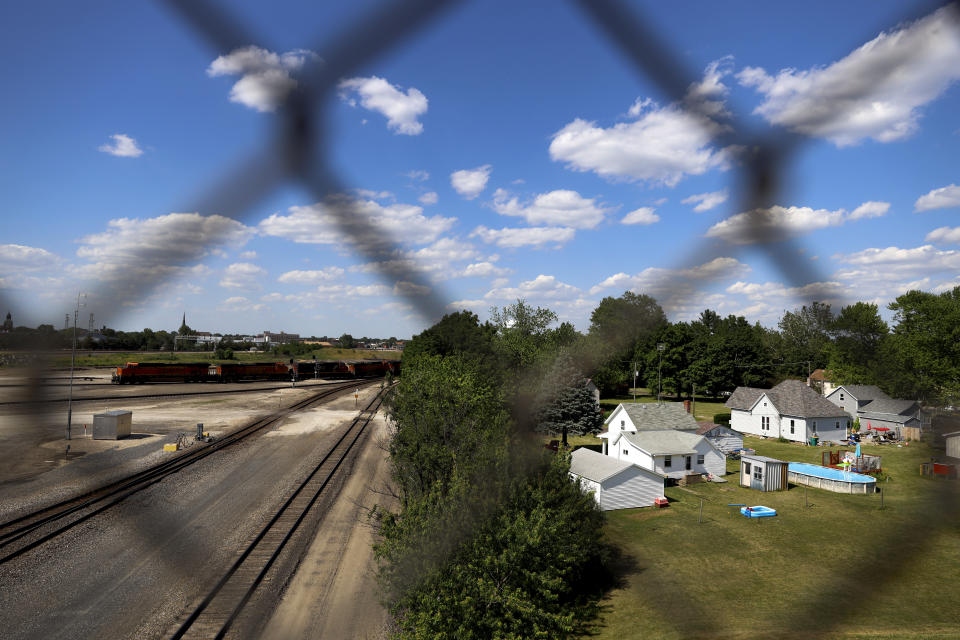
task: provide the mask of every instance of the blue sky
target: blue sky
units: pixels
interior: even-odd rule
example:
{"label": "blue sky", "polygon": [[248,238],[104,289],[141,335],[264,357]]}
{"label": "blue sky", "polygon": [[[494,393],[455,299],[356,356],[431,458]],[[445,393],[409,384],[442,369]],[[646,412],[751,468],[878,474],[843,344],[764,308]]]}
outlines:
{"label": "blue sky", "polygon": [[[485,318],[490,307],[525,298],[585,330],[598,300],[632,290],[657,296],[673,320],[694,317],[705,307],[774,325],[783,312],[816,298],[836,304],[862,299],[884,305],[911,287],[937,292],[960,284],[960,29],[955,16],[941,9],[908,17],[899,2],[777,4],[705,2],[632,4],[632,8],[670,48],[669,58],[687,72],[680,101],[631,64],[575,3],[469,2],[452,6],[398,45],[341,78],[325,106],[325,153],[348,192],[324,197],[287,181],[241,211],[223,211],[209,191],[241,162],[260,153],[283,117],[284,102],[325,72],[329,43],[357,19],[386,5],[370,1],[344,7],[278,3],[230,3],[254,41],[219,51],[164,3],[7,3],[1,10],[0,67],[6,90],[0,105],[0,185],[5,229],[0,242],[0,300],[20,324],[62,323],[80,291],[87,293],[87,312],[116,329],[175,328],[183,311],[194,328],[223,332],[275,331],[408,337],[430,323],[418,301],[433,296],[451,309],[469,308]],[[792,145],[781,188],[761,211],[748,214],[740,187],[758,136]],[[372,256],[358,254],[333,223],[329,213],[345,209],[397,244]],[[770,233],[767,244],[755,243],[757,224]]]}

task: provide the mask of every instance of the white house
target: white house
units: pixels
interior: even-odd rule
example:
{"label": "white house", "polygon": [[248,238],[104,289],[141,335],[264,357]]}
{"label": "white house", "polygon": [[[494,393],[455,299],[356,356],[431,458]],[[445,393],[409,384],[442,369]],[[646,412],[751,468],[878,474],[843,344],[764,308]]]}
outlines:
{"label": "white house", "polygon": [[921,430],[920,406],[916,401],[895,399],[891,398],[875,385],[841,385],[826,395],[826,399],[840,407],[853,418],[860,418],[862,431],[878,427],[893,429],[898,435],[902,435],[905,427]]}
{"label": "white house", "polygon": [[943,435],[946,446],[946,455],[951,458],[956,458],[960,459],[960,431],[949,433]]}
{"label": "white house", "polygon": [[658,431],[620,432],[609,440],[608,456],[625,462],[629,462],[671,478],[681,478],[689,474],[700,473],[721,476],[726,473],[725,456],[707,439],[694,433],[677,430],[662,430]]}
{"label": "white house", "polygon": [[731,411],[731,428],[742,433],[770,437],[782,437],[791,441],[807,442],[811,436],[818,436],[822,441],[840,442],[846,439],[852,421],[849,414],[800,381],[796,380],[785,380],[771,389],[762,389],[747,387],[738,387],[725,404]]}
{"label": "white house", "polygon": [[608,454],[608,444],[622,432],[633,433],[644,431],[676,430],[695,433],[699,427],[693,416],[686,411],[682,403],[620,403],[610,414],[604,423],[608,430],[598,435],[603,442],[603,453]]}
{"label": "white house", "polygon": [[651,506],[657,498],[664,496],[664,476],[631,463],[615,459],[585,448],[581,448],[574,451],[571,456],[570,477],[575,480],[579,480],[581,488],[584,492],[592,492],[595,500],[602,511]]}
{"label": "white house", "polygon": [[727,427],[710,422],[698,422],[699,427],[696,433],[705,437],[713,443],[716,448],[726,455],[728,455],[733,451],[743,448],[743,434]]}

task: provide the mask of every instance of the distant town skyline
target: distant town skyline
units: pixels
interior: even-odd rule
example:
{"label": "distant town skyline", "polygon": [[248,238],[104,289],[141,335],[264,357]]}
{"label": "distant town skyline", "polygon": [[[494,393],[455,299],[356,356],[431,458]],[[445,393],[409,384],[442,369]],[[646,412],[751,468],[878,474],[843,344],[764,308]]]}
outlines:
{"label": "distant town skyline", "polygon": [[[256,40],[216,51],[175,14],[154,3],[3,5],[0,67],[4,80],[0,189],[6,224],[0,251],[0,307],[11,309],[18,324],[62,326],[65,313],[73,318],[78,292],[89,294],[78,314],[123,330],[175,327],[184,307],[197,326],[235,334],[272,326],[303,335],[413,336],[438,318],[422,316],[420,300],[439,299],[448,312],[467,308],[486,320],[490,308],[525,299],[585,331],[600,299],[630,290],[657,297],[672,320],[690,319],[706,308],[774,326],[782,313],[815,299],[838,304],[859,300],[885,305],[910,288],[939,292],[960,284],[960,89],[960,28],[945,8],[918,16],[896,1],[757,5],[728,2],[632,7],[672,49],[664,60],[688,72],[679,95],[668,94],[647,69],[637,69],[575,4],[465,3],[442,14],[396,48],[335,79],[337,88],[326,105],[325,153],[343,183],[343,193],[315,194],[293,183],[271,190],[232,212],[210,192],[259,153],[281,123],[284,104],[328,68],[326,44],[377,3],[312,6],[282,1],[268,6],[245,0],[228,5]],[[746,211],[742,174],[755,150],[743,141],[770,136],[791,150],[780,192],[760,213]],[[334,215],[345,203],[370,226],[369,238],[347,237]],[[270,163],[244,175],[252,191]]]}

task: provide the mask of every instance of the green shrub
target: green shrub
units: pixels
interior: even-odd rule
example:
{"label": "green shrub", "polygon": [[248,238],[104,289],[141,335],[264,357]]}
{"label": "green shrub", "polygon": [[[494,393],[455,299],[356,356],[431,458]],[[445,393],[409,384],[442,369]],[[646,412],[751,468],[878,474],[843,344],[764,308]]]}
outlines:
{"label": "green shrub", "polygon": [[722,413],[718,413],[713,416],[713,422],[717,424],[729,427],[731,422],[731,412],[724,412]]}

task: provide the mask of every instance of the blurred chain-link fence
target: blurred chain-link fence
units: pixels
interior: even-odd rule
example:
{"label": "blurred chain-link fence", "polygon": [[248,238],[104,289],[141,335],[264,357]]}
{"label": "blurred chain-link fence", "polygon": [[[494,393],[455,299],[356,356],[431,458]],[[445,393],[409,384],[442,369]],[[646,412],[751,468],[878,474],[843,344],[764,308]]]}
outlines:
{"label": "blurred chain-link fence", "polygon": [[[336,38],[314,47],[325,63],[299,78],[298,87],[276,113],[273,133],[255,152],[225,171],[221,182],[207,187],[203,197],[190,210],[242,219],[275,191],[292,183],[303,187],[317,200],[329,203],[325,209],[356,253],[379,265],[401,253],[399,244],[370,222],[366,213],[348,199],[329,199],[350,189],[337,173],[336,160],[328,156],[327,115],[341,81],[412,37],[460,3],[454,0],[408,0],[388,3],[340,30]],[[751,124],[732,115],[730,125],[715,135],[716,143],[741,149],[736,166],[738,211],[745,212],[750,222],[739,228],[751,236],[738,244],[704,240],[691,246],[687,237],[678,267],[692,266],[717,256],[735,256],[746,247],[765,255],[789,284],[798,287],[826,280],[812,261],[801,258],[801,243],[769,216],[769,208],[778,202],[790,163],[810,139],[799,135],[752,131]],[[684,99],[698,77],[681,63],[679,52],[648,22],[637,4],[614,0],[576,0],[583,14],[633,66],[637,74],[653,81],[664,96],[700,118],[710,118],[703,104]],[[900,549],[879,562],[874,555],[849,558],[845,571],[817,588],[796,595],[784,629],[798,629],[827,638],[845,622],[842,615],[822,619],[818,613],[867,583],[875,590],[911,571],[914,563],[936,539],[926,538],[924,528],[911,525],[870,532],[875,547]],[[204,0],[167,0],[163,3],[218,54],[253,45],[271,48],[226,8]],[[395,291],[432,322],[448,311],[449,296],[412,262],[392,260],[381,276],[392,285],[400,281],[412,285]],[[663,583],[656,597],[682,602],[692,612],[704,609],[697,595]],[[930,518],[956,520],[959,510],[952,491],[941,490]],[[918,19],[941,6],[915,2],[904,10],[902,21]],[[819,127],[846,116],[842,112],[813,114]],[[681,637],[695,633],[684,619],[677,619],[676,630]],[[956,2],[947,4],[953,22],[960,22],[960,8]],[[658,290],[669,292],[674,284],[668,274],[658,285]],[[711,633],[719,637],[730,631],[718,620]],[[129,280],[109,284],[118,289],[134,284],[135,273]],[[41,402],[45,391],[39,386],[33,392]],[[872,88],[880,91],[884,79]],[[184,264],[196,256],[185,256]]]}

